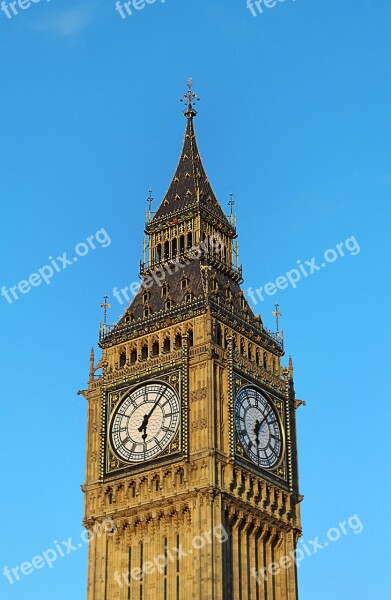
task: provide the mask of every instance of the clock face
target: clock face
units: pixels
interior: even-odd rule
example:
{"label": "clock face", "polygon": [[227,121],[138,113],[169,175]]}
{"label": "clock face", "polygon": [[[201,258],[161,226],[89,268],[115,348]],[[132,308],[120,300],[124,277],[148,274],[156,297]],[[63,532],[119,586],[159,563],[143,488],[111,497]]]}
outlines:
{"label": "clock face", "polygon": [[116,408],[110,422],[109,437],[111,446],[116,455],[123,461],[134,463],[138,463],[150,460],[156,457],[165,450],[173,439],[178,429],[180,418],[180,405],[178,395],[171,387],[162,382],[151,382],[138,387],[132,391]]}
{"label": "clock face", "polygon": [[274,408],[270,402],[258,389],[251,387],[245,387],[240,390],[237,396],[235,403],[235,423],[236,429],[240,442],[249,458],[258,466],[267,469],[275,468],[281,460],[283,447],[283,436],[279,418]]}

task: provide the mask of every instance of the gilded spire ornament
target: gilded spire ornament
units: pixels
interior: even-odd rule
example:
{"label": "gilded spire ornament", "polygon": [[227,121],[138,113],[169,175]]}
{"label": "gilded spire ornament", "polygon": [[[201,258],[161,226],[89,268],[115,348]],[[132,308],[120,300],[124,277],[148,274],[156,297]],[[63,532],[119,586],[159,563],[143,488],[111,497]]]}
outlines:
{"label": "gilded spire ornament", "polygon": [[192,117],[197,115],[197,112],[194,107],[194,102],[200,100],[198,96],[193,92],[192,87],[193,85],[192,78],[189,78],[187,82],[188,91],[186,92],[180,102],[187,102],[187,108],[183,111],[185,116],[188,118],[192,118]]}

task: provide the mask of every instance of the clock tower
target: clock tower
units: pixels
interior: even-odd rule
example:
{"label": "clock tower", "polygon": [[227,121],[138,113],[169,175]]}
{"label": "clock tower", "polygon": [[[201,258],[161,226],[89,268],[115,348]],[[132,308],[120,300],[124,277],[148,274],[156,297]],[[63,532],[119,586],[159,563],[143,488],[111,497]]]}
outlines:
{"label": "clock tower", "polygon": [[89,538],[88,581],[87,600],[294,600],[298,599],[295,557],[296,544],[301,532],[300,524],[295,409],[299,402],[295,400],[292,360],[286,368],[280,363],[284,354],[282,337],[266,329],[260,316],[253,314],[242,289],[242,270],[238,258],[235,215],[225,215],[210,184],[199,153],[194,128],[196,96],[189,81],[185,102],[186,129],[181,156],[170,186],[155,214],[149,211],[145,231],[144,258],[140,265],[141,287],[117,324],[102,326],[99,345],[103,354],[97,365],[91,352],[88,389],[82,392],[88,403],[86,482],[83,487],[85,498],[85,524]]}

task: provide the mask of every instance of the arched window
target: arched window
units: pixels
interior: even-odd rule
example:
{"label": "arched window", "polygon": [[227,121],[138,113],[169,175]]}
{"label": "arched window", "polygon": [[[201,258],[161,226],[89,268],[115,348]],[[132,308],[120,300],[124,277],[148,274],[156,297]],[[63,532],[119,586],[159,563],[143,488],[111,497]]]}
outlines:
{"label": "arched window", "polygon": [[171,300],[167,300],[165,303],[165,310],[170,310],[172,305]]}
{"label": "arched window", "polygon": [[164,247],[164,258],[167,260],[169,257],[169,253],[170,245],[168,241],[166,241]]}
{"label": "arched window", "polygon": [[161,258],[162,252],[161,244],[158,244],[156,250],[156,262],[159,263],[161,262]]}
{"label": "arched window", "polygon": [[168,286],[167,285],[163,285],[161,290],[161,294],[163,298],[164,297],[167,296],[168,288]]}
{"label": "arched window", "polygon": [[177,240],[175,237],[172,241],[172,256],[176,256],[177,254]]}
{"label": "arched window", "polygon": [[245,356],[245,344],[243,339],[241,339],[240,346],[240,351],[241,355]]}
{"label": "arched window", "polygon": [[185,251],[185,239],[183,235],[181,235],[179,241],[179,246],[180,254],[183,254]]}
{"label": "arched window", "polygon": [[189,330],[188,333],[188,343],[189,347],[192,347],[194,343],[194,341],[193,330]]}
{"label": "arched window", "polygon": [[181,467],[178,471],[179,486],[184,484],[184,472],[182,468]]}
{"label": "arched window", "polygon": [[222,332],[220,323],[217,322],[216,325],[216,341],[217,345],[222,346]]}
{"label": "arched window", "polygon": [[130,362],[131,364],[135,364],[137,360],[137,352],[135,349],[131,351],[130,356]]}
{"label": "arched window", "polygon": [[163,348],[164,352],[170,352],[171,348],[171,343],[170,338],[166,337],[164,340]]}
{"label": "arched window", "polygon": [[146,360],[148,357],[148,344],[147,346],[146,344],[142,346],[141,353],[141,358],[142,360]]}
{"label": "arched window", "polygon": [[121,368],[125,366],[126,364],[126,353],[124,352],[123,351],[120,355],[119,364]]}
{"label": "arched window", "polygon": [[187,248],[190,249],[192,247],[193,241],[192,242],[193,238],[193,237],[191,232],[189,232],[187,236]]}
{"label": "arched window", "polygon": [[182,336],[178,333],[175,337],[175,349],[180,349],[182,346]]}
{"label": "arched window", "polygon": [[133,498],[135,498],[136,494],[136,486],[135,482],[132,482],[129,486],[130,493],[130,497]]}
{"label": "arched window", "polygon": [[157,341],[155,341],[152,346],[152,355],[154,356],[158,356],[159,354],[159,342]]}

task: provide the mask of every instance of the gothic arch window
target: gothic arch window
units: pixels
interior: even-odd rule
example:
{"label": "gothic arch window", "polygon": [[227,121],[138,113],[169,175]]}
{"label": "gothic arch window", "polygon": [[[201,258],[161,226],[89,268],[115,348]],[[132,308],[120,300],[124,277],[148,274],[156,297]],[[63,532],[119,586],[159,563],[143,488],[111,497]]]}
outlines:
{"label": "gothic arch window", "polygon": [[177,472],[178,480],[179,485],[183,485],[184,483],[184,472],[183,468],[179,468]]}
{"label": "gothic arch window", "polygon": [[188,279],[185,275],[181,280],[181,289],[186,289],[188,285]]}
{"label": "gothic arch window", "polygon": [[187,236],[187,248],[190,249],[192,247],[193,243],[193,237],[191,232],[189,232]]}
{"label": "gothic arch window", "polygon": [[168,291],[168,287],[167,285],[163,285],[161,289],[161,296],[163,297],[167,296]]}
{"label": "gothic arch window", "polygon": [[229,335],[228,329],[225,329],[224,332],[224,348],[227,349],[228,347],[228,333]]}
{"label": "gothic arch window", "polygon": [[144,292],[143,295],[143,303],[146,304],[148,302],[149,298],[149,294],[148,292]]}
{"label": "gothic arch window", "polygon": [[191,328],[188,332],[188,343],[189,347],[192,347],[194,343],[194,340],[193,331]]}
{"label": "gothic arch window", "polygon": [[135,498],[136,494],[136,486],[135,482],[131,482],[129,485],[129,494],[131,498]]}
{"label": "gothic arch window", "polygon": [[185,251],[185,240],[184,235],[181,235],[179,239],[179,248],[180,254],[183,254]]}
{"label": "gothic arch window", "polygon": [[251,360],[252,358],[252,345],[250,344],[248,344],[247,354],[249,359]]}
{"label": "gothic arch window", "polygon": [[154,356],[158,356],[159,354],[159,342],[157,341],[155,341],[152,346],[152,355]]}
{"label": "gothic arch window", "polygon": [[259,349],[256,349],[255,358],[257,366],[258,365],[260,364],[260,355],[259,357],[260,352]]}
{"label": "gothic arch window", "polygon": [[177,238],[174,238],[172,241],[172,255],[175,256],[177,255]]}
{"label": "gothic arch window", "polygon": [[171,342],[169,337],[167,337],[164,339],[163,346],[163,351],[166,352],[170,352],[171,348]]}
{"label": "gothic arch window", "polygon": [[175,345],[175,349],[180,349],[182,346],[182,338],[181,334],[177,333],[175,337],[175,341],[174,343]]}
{"label": "gothic arch window", "polygon": [[156,262],[159,263],[161,262],[162,250],[161,244],[158,244],[156,250]]}
{"label": "gothic arch window", "polygon": [[164,257],[166,261],[169,257],[170,253],[170,246],[169,241],[166,241],[164,247]]}
{"label": "gothic arch window", "polygon": [[109,488],[106,488],[106,492],[105,493],[108,500],[108,503],[111,504],[113,503],[113,491],[111,487],[107,487]]}
{"label": "gothic arch window", "polygon": [[145,307],[143,311],[143,317],[146,318],[150,316],[150,309],[147,307]]}
{"label": "gothic arch window", "polygon": [[172,303],[170,299],[168,299],[165,303],[165,310],[170,310],[172,306]]}
{"label": "gothic arch window", "polygon": [[141,349],[141,359],[143,360],[147,360],[148,358],[148,345],[146,344],[144,344]]}
{"label": "gothic arch window", "polygon": [[267,366],[267,354],[264,350],[263,355],[263,366],[266,370]]}
{"label": "gothic arch window", "polygon": [[222,346],[222,331],[220,323],[217,322],[216,325],[216,344],[220,346]]}
{"label": "gothic arch window", "polygon": [[135,364],[137,361],[137,351],[134,349],[133,349],[130,354],[130,362],[131,364]]}
{"label": "gothic arch window", "polygon": [[190,292],[186,293],[185,300],[186,303],[190,303],[192,300],[192,294],[193,293]]}
{"label": "gothic arch window", "polygon": [[126,354],[125,352],[121,352],[119,359],[119,362],[120,368],[124,367],[126,364]]}
{"label": "gothic arch window", "polygon": [[243,337],[240,342],[240,354],[244,356],[245,354],[245,343]]}

